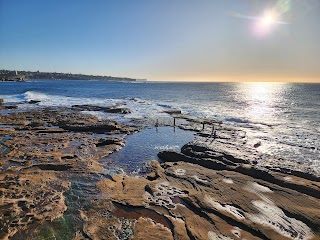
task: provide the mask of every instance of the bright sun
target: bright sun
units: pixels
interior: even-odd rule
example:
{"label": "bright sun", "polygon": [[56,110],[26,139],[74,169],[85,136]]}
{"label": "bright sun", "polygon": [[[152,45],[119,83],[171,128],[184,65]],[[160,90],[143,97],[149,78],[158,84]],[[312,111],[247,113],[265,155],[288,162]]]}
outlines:
{"label": "bright sun", "polygon": [[264,27],[268,28],[277,23],[277,18],[275,13],[270,11],[270,12],[263,13],[265,14],[261,17],[260,22],[261,26]]}
{"label": "bright sun", "polygon": [[267,10],[261,15],[263,16],[258,17],[256,22],[254,26],[255,27],[255,31],[258,35],[263,36],[270,33],[271,32],[275,29],[277,25],[282,24],[283,24],[280,20],[279,22],[280,15],[277,11],[273,10]]}

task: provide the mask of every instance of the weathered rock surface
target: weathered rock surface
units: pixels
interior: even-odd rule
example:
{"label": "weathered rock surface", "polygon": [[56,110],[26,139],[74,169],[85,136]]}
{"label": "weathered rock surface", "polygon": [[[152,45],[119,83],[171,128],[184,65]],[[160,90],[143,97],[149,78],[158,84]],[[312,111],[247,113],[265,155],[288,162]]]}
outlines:
{"label": "weathered rock surface", "polygon": [[[162,152],[158,155],[165,162],[161,164],[153,162],[151,166],[152,171],[147,178],[135,178],[116,175],[109,179],[102,179],[97,185],[105,199],[96,201],[96,208],[100,209],[102,203],[112,204],[108,211],[113,216],[117,216],[120,208],[123,217],[132,219],[132,212],[136,213],[135,219],[136,223],[147,220],[162,228],[153,230],[161,234],[165,230],[167,239],[320,239],[320,182],[296,176],[270,170],[266,171],[254,167],[235,157],[219,153],[214,153],[212,149],[187,144],[181,149],[187,154],[171,152]],[[149,239],[153,237],[144,228],[132,227],[132,232],[133,239]],[[98,229],[105,228],[106,224],[102,223],[94,226]],[[90,213],[85,221],[90,225]],[[95,238],[100,239],[101,235],[97,234]]]}
{"label": "weathered rock surface", "polygon": [[[67,208],[64,194],[69,190],[72,178],[79,178],[96,174],[103,170],[98,160],[118,150],[124,146],[124,138],[109,135],[113,133],[129,133],[137,129],[110,121],[100,121],[92,115],[78,113],[64,109],[59,110],[45,109],[47,110],[13,113],[0,117],[0,223],[0,239],[6,239],[17,236],[32,240],[37,234],[38,228],[46,221],[50,221],[62,217]],[[96,128],[103,134],[96,134]],[[71,130],[70,126],[79,126]],[[28,233],[28,238],[24,233]]]}
{"label": "weathered rock surface", "polygon": [[60,128],[68,131],[81,132],[102,133],[106,134],[129,133],[136,131],[136,129],[116,122],[111,120],[100,120],[95,116],[87,114],[83,114],[76,112],[67,110],[63,111],[59,110],[46,109],[46,110],[33,111],[21,113],[14,113],[7,116],[2,116],[2,122],[7,122],[13,125],[16,125],[17,130],[35,130],[40,127],[40,129],[44,129],[46,127],[60,127]]}
{"label": "weathered rock surface", "polygon": [[29,170],[21,173],[8,171],[0,174],[0,239],[6,239],[20,231],[26,230],[31,225],[40,224],[46,221],[51,221],[62,216],[66,209],[64,193],[69,187],[69,183],[59,179],[52,172],[44,172],[37,170]]}

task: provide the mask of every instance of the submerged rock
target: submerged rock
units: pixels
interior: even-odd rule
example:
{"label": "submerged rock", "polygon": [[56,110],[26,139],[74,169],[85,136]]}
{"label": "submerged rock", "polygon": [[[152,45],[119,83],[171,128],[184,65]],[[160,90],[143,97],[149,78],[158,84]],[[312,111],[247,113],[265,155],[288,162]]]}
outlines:
{"label": "submerged rock", "polygon": [[31,100],[27,103],[32,104],[36,104],[42,102],[39,100]]}
{"label": "submerged rock", "polygon": [[131,113],[130,109],[123,107],[105,107],[90,105],[73,105],[72,108],[73,110],[86,111],[101,111],[109,113],[115,113],[126,114]]}

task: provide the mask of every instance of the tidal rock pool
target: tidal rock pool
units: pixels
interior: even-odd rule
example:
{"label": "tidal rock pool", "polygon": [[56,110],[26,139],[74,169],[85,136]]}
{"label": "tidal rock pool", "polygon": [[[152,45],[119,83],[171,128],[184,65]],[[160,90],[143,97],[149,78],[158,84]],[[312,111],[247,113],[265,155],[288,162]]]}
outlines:
{"label": "tidal rock pool", "polygon": [[194,132],[190,131],[183,130],[177,127],[172,127],[164,126],[166,127],[150,128],[145,129],[140,132],[131,135],[126,138],[126,145],[121,150],[110,155],[102,160],[103,164],[107,170],[110,171],[110,167],[121,167],[125,171],[129,173],[139,173],[146,164],[152,160],[158,160],[157,153],[164,150],[180,151],[180,148],[185,144],[193,140],[194,136]]}

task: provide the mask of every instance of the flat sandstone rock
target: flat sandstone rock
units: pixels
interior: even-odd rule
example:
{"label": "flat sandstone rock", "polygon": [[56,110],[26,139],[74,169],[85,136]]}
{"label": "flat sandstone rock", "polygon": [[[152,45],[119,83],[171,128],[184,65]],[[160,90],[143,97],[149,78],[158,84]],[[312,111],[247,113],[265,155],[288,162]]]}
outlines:
{"label": "flat sandstone rock", "polygon": [[[320,204],[319,199],[289,188],[238,172],[231,168],[224,170],[216,170],[188,162],[179,161],[175,162],[167,162],[160,165],[153,164],[153,170],[157,171],[158,178],[154,180],[148,180],[144,178],[116,178],[112,180],[102,179],[97,185],[101,192],[107,197],[103,200],[114,206],[109,209],[111,215],[115,215],[119,208],[126,209],[125,217],[130,218],[131,211],[138,213],[135,218],[136,224],[133,234],[133,239],[162,239],[154,237],[155,232],[160,234],[171,232],[165,239],[297,239],[319,239],[320,215]],[[152,233],[146,231],[149,227],[141,228],[139,224],[149,218],[150,227],[160,224],[163,228],[153,228]],[[319,183],[307,180],[303,184],[310,185],[310,188],[316,188],[319,192]],[[107,227],[102,224],[94,227],[103,228]]]}

